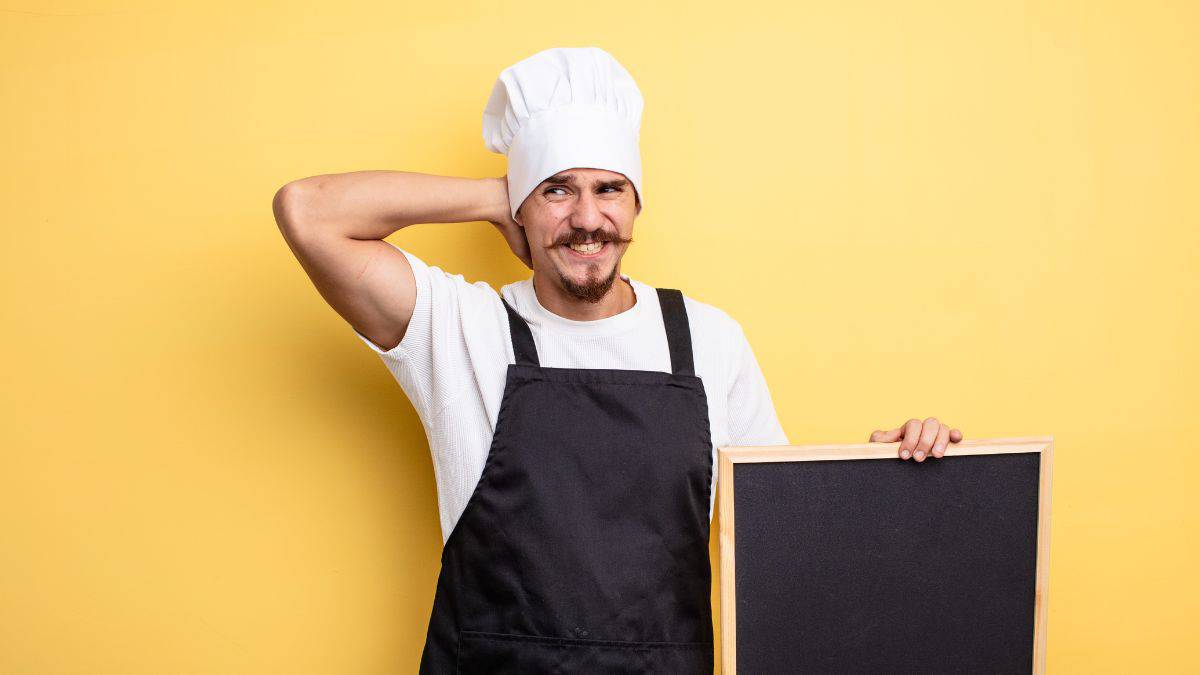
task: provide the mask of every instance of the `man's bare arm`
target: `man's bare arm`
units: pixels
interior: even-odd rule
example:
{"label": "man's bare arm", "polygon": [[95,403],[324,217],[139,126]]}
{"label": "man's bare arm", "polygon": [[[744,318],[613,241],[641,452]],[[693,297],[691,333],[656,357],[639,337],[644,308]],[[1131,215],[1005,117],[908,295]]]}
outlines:
{"label": "man's bare arm", "polygon": [[499,229],[519,258],[525,235],[509,216],[506,179],[502,178],[464,178],[395,171],[371,170],[303,178],[284,185],[273,197],[273,212],[283,237],[323,298],[354,328],[385,350],[393,348],[402,340],[415,307],[416,287],[411,267],[402,253],[382,239],[411,224],[490,221]]}

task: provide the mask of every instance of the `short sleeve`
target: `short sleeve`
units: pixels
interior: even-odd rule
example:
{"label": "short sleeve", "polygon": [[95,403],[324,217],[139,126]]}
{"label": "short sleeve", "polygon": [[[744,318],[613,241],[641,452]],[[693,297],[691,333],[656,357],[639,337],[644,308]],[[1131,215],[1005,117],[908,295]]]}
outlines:
{"label": "short sleeve", "polygon": [[398,248],[409,262],[416,282],[416,298],[413,313],[402,339],[394,348],[384,350],[351,326],[354,333],[375,353],[380,356],[403,389],[421,418],[428,424],[473,382],[462,322],[463,305],[478,301],[480,296],[490,291],[489,287],[468,283],[460,274],[451,274],[436,266],[430,266],[413,254]]}
{"label": "short sleeve", "polygon": [[751,347],[742,330],[738,325],[736,351],[738,356],[730,390],[728,403],[731,444],[749,446],[776,445],[789,445],[788,440],[780,424],[766,381]]}

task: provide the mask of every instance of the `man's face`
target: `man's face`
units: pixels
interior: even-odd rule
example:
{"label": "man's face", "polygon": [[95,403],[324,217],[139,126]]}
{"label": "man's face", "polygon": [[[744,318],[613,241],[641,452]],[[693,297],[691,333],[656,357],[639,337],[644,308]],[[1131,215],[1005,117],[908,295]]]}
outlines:
{"label": "man's face", "polygon": [[540,183],[519,207],[516,219],[524,228],[530,248],[534,271],[553,281],[571,296],[587,302],[597,302],[606,295],[619,273],[619,263],[630,243],[633,223],[640,209],[633,184],[622,174],[601,169],[575,168],[559,172]]}

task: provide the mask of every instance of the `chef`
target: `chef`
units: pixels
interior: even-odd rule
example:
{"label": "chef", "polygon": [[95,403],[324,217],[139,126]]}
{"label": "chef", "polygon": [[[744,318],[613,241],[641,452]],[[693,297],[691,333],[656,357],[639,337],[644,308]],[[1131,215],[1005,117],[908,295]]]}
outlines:
{"label": "chef", "polygon": [[[273,204],[280,230],[320,293],[388,367],[423,421],[434,463],[443,536],[441,567],[419,670],[424,673],[712,673],[713,661],[709,533],[714,501],[716,449],[724,445],[787,445],[761,371],[741,328],[727,313],[671,288],[651,286],[620,272],[644,201],[639,138],[644,99],[628,71],[603,49],[549,48],[502,70],[484,109],[483,134],[487,148],[506,155],[508,170],[503,178],[476,179],[378,170],[308,177],[281,187]],[[491,221],[533,275],[499,289],[448,272],[383,239],[411,224]],[[963,435],[932,417],[872,433],[869,441],[898,442],[901,459],[938,457]]]}

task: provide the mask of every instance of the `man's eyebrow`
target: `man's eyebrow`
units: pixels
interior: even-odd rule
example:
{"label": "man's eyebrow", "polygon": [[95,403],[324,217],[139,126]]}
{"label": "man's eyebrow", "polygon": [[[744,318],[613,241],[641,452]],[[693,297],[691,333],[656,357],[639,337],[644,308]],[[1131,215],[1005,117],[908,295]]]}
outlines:
{"label": "man's eyebrow", "polygon": [[[561,174],[557,174],[548,178],[544,182],[549,184],[560,185],[564,184],[569,185],[576,185],[577,181],[574,174],[566,173]],[[597,182],[597,187],[601,188],[610,187],[624,187],[629,182],[624,178],[610,180]]]}
{"label": "man's eyebrow", "polygon": [[574,185],[576,182],[575,175],[568,173],[563,174],[557,174],[546,179],[545,182],[552,184],[569,184]]}

